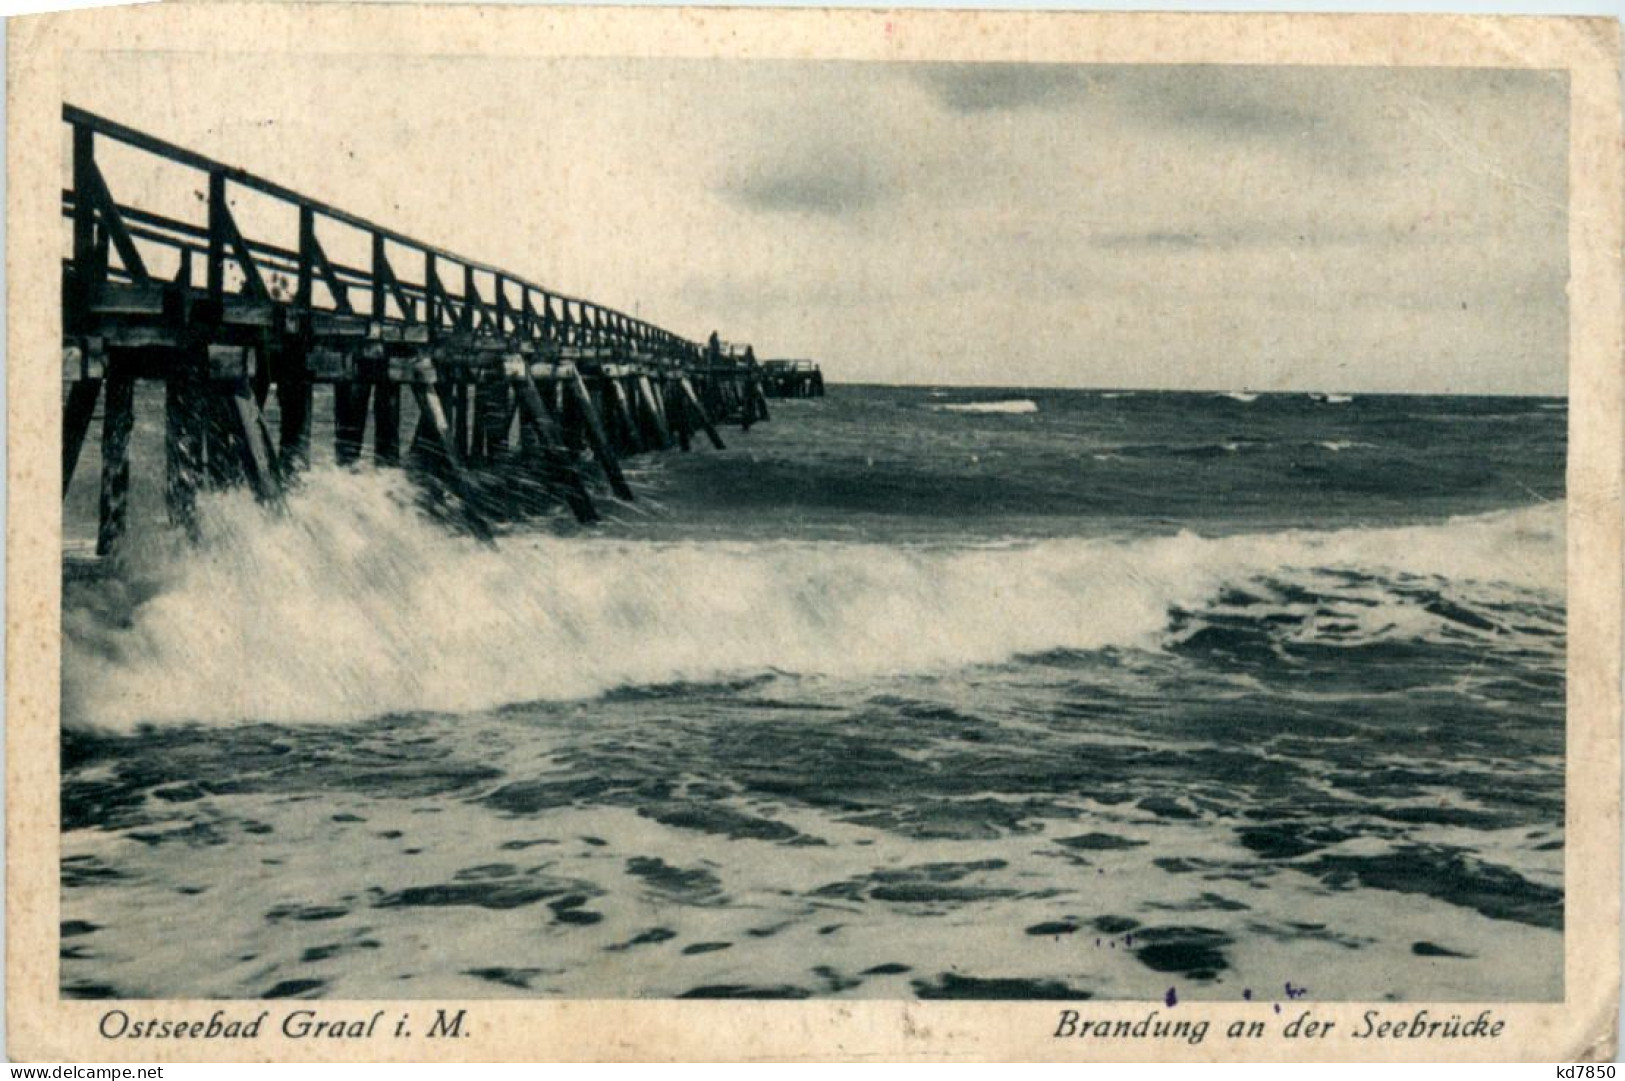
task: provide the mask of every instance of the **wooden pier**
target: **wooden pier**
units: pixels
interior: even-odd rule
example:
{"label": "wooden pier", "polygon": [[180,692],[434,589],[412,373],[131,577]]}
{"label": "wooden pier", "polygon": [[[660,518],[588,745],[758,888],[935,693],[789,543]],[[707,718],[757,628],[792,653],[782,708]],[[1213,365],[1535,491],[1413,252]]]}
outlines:
{"label": "wooden pier", "polygon": [[[379,464],[412,463],[454,492],[469,530],[489,540],[488,517],[475,495],[482,469],[524,468],[583,523],[597,519],[594,490],[602,483],[622,501],[635,498],[619,463],[625,456],[706,442],[724,449],[718,426],[768,420],[762,372],[751,348],[691,341],[612,308],[545,289],[514,274],[441,250],[253,175],[71,106],[62,108],[72,136],[72,187],[63,191],[63,214],[71,223],[71,250],[63,262],[64,389],[62,487],[65,499],[99,402],[102,418],[98,555],[114,554],[127,527],[136,382],[160,381],[164,391],[165,497],[171,522],[196,536],[195,498],[199,488],[246,483],[266,503],[279,504],[286,485],[309,463],[316,386],[331,385],[335,460],[351,465],[368,450]],[[201,222],[190,222],[119,201],[96,156],[104,139],[178,167],[197,197]],[[417,410],[416,428],[403,453],[401,404],[408,394]],[[345,260],[328,255],[337,234],[371,258]],[[244,232],[235,209],[240,195],[250,197],[260,215]],[[275,432],[264,415],[273,389],[277,416]],[[275,235],[259,218],[279,220],[287,239]]]}
{"label": "wooden pier", "polygon": [[764,393],[769,398],[807,398],[824,396],[824,381],[820,366],[815,362],[808,360],[769,360],[762,363],[761,381]]}

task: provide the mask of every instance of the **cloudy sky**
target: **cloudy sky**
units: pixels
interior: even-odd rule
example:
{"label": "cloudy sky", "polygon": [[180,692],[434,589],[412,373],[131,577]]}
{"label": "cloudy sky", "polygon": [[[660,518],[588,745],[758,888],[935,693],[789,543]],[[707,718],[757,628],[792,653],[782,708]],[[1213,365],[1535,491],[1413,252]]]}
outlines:
{"label": "cloudy sky", "polygon": [[[68,100],[563,291],[604,301],[684,334],[754,342],[759,356],[814,357],[841,381],[1083,386],[1562,393],[1565,387],[1567,84],[1563,73],[1427,69],[855,64],[841,62],[331,58],[300,61],[123,52],[85,61],[65,92]],[[120,201],[162,202],[181,189],[109,151],[103,166]]]}

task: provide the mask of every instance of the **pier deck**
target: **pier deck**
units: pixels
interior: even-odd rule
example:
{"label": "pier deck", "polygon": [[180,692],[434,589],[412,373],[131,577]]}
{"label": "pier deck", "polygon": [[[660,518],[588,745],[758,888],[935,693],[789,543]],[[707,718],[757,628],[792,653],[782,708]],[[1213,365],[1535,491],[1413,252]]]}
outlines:
{"label": "pier deck", "polygon": [[824,397],[824,380],[820,366],[812,360],[780,360],[769,360],[762,363],[762,385],[766,397],[787,398]]}

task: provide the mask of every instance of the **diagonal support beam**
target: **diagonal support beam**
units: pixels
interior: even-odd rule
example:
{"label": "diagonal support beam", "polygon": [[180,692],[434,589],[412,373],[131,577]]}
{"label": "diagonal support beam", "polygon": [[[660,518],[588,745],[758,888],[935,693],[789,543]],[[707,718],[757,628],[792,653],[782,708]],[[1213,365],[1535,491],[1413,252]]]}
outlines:
{"label": "diagonal support beam", "polygon": [[256,262],[230,211],[226,195],[226,178],[222,172],[210,172],[209,225],[210,257],[209,280],[209,295],[216,300],[222,299],[224,291],[224,265],[228,248],[242,270],[248,292],[257,303],[269,303],[270,295]]}
{"label": "diagonal support beam", "polygon": [[694,390],[689,378],[685,375],[680,377],[678,383],[682,398],[679,408],[686,408],[692,411],[692,414],[717,450],[725,450],[725,446],[712,423]]}
{"label": "diagonal support beam", "polygon": [[314,212],[308,207],[301,209],[300,258],[301,267],[300,304],[308,309],[311,302],[310,290],[313,274],[319,274],[332,297],[336,308],[344,315],[355,314],[348,298],[348,289],[339,278],[336,271],[316,236],[314,226]]}
{"label": "diagonal support beam", "polygon": [[374,233],[372,239],[372,257],[374,282],[373,297],[373,318],[382,322],[387,316],[386,297],[394,299],[407,323],[416,323],[415,307],[405,294],[387,258],[383,234]]}

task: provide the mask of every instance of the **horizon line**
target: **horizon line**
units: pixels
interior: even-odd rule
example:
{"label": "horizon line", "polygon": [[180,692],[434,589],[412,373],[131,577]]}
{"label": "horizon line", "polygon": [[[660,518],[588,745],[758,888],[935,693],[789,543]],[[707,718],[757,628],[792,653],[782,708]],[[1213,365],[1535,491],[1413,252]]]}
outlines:
{"label": "horizon line", "polygon": [[1547,398],[1567,400],[1569,396],[1567,389],[1560,393],[1517,391],[1475,390],[1344,390],[1312,389],[1258,390],[1242,387],[1157,387],[1044,384],[968,384],[941,382],[891,382],[871,380],[850,380],[830,379],[828,371],[823,371],[826,386],[874,387],[934,389],[1017,391],[1086,391],[1106,393],[1191,393],[1220,395],[1249,394],[1260,396],[1309,396],[1313,395],[1376,396],[1426,396]]}

